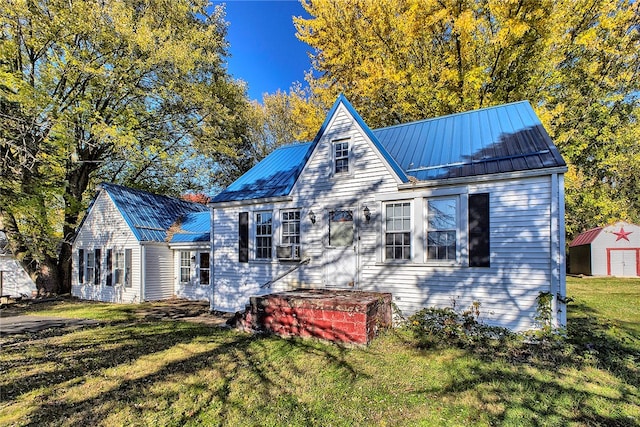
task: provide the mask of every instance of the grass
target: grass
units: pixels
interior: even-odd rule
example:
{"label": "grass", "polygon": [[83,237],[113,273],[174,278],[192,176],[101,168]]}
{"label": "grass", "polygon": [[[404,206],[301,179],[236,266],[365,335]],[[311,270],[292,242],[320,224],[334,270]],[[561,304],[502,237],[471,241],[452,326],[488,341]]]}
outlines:
{"label": "grass", "polygon": [[101,326],[70,330],[50,330],[38,334],[2,337],[0,359],[0,424],[5,425],[323,425],[518,425],[640,425],[640,280],[569,278],[567,293],[575,299],[569,310],[568,342],[546,345],[524,357],[514,357],[514,348],[485,352],[456,348],[421,348],[409,330],[391,330],[367,348],[346,348],[317,341],[256,336],[183,321],[152,321],[136,314],[140,307],[90,303],[65,303],[39,307],[38,313],[101,319]]}

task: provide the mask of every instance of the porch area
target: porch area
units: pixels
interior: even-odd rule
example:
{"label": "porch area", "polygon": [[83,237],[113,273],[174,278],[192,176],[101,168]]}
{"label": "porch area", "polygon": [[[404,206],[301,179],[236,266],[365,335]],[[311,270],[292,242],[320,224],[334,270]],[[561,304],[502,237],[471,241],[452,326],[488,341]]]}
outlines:
{"label": "porch area", "polygon": [[297,289],[292,291],[274,293],[262,296],[252,297],[244,313],[240,313],[235,319],[236,327],[249,331],[259,331],[272,333],[285,337],[290,336],[311,337],[345,344],[368,345],[380,331],[392,326],[391,301],[391,293],[382,293],[358,291],[319,289]]}

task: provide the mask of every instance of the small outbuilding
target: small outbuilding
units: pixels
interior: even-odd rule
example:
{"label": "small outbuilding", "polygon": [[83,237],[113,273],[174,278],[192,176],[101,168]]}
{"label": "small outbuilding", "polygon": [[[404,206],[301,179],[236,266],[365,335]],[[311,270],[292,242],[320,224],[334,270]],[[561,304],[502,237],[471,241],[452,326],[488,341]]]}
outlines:
{"label": "small outbuilding", "polygon": [[605,227],[599,227],[585,231],[579,235],[569,244],[569,265],[571,274],[581,274],[599,276],[640,277],[640,226],[621,221]]}
{"label": "small outbuilding", "polygon": [[30,297],[37,289],[34,282],[9,249],[6,235],[0,230],[0,294],[5,297],[21,297],[25,296]]}
{"label": "small outbuilding", "polygon": [[105,183],[101,186],[80,227],[73,245],[72,295],[85,299],[112,302],[135,302],[161,300],[176,297],[198,300],[207,300],[209,293],[209,246],[210,214],[206,206],[199,204],[112,184]]}

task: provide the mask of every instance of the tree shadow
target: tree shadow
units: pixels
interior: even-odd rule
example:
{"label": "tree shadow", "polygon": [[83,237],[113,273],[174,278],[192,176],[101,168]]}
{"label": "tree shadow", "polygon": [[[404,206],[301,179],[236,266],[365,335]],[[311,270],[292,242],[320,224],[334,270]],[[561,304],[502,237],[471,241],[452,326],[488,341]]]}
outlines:
{"label": "tree shadow", "polygon": [[[461,337],[454,334],[450,340],[435,341],[440,335],[426,339],[422,335],[430,333],[429,329],[421,326],[413,328],[413,341],[406,339],[405,344],[417,347],[426,357],[430,357],[433,348],[456,348],[477,363],[463,374],[436,390],[452,398],[462,393],[471,393],[483,406],[504,407],[493,415],[497,423],[512,422],[516,412],[524,424],[543,425],[555,420],[559,423],[577,423],[581,425],[637,425],[635,419],[622,417],[614,412],[603,414],[593,403],[577,406],[568,411],[566,406],[555,404],[567,399],[585,401],[593,399],[605,402],[603,406],[638,405],[637,391],[640,386],[640,353],[636,336],[615,331],[615,326],[589,305],[568,305],[571,317],[565,337],[549,334],[523,335],[508,334],[499,338],[482,335]],[[595,374],[589,368],[600,370],[615,377],[616,381],[602,379],[606,385],[600,387],[590,376]],[[424,393],[436,393],[435,389],[424,389]],[[565,381],[567,375],[575,377]],[[583,377],[585,371],[592,372]]]}
{"label": "tree shadow", "polygon": [[[146,406],[146,401],[172,401],[172,397],[177,398],[178,391],[158,389],[157,385],[171,379],[173,385],[181,385],[180,380],[186,377],[195,378],[197,383],[188,387],[202,390],[205,400],[194,399],[194,404],[187,413],[170,415],[172,424],[181,425],[197,418],[200,412],[211,412],[211,408],[217,408],[216,418],[223,424],[232,413],[243,410],[243,403],[233,393],[238,393],[238,387],[246,386],[251,394],[257,394],[262,403],[252,409],[263,414],[270,409],[265,406],[277,399],[300,417],[312,419],[316,416],[313,403],[300,400],[290,380],[304,378],[306,371],[304,364],[286,357],[292,352],[303,355],[302,359],[319,358],[324,366],[336,370],[344,381],[352,381],[363,375],[360,368],[351,364],[347,359],[348,349],[311,340],[286,339],[241,333],[194,323],[175,321],[156,321],[87,329],[75,335],[60,333],[51,340],[36,340],[2,349],[11,362],[3,364],[3,371],[15,370],[28,371],[29,367],[48,364],[56,367],[34,374],[22,376],[2,386],[2,402],[8,404],[36,391],[39,397],[25,424],[30,425],[71,422],[77,425],[93,425],[103,423],[112,413],[113,408],[123,400],[129,402],[128,409],[135,416],[152,413],[156,409]],[[104,374],[111,368],[123,373],[121,378],[98,394],[90,391],[87,396],[70,400],[60,398],[69,389],[80,387],[86,381],[98,381],[96,386],[101,388],[114,378]],[[174,349],[184,352],[183,357],[155,362],[151,372],[136,376],[122,370]],[[214,385],[199,378],[204,372],[219,379]],[[37,356],[20,357],[24,354],[34,354],[37,347],[47,346]]]}

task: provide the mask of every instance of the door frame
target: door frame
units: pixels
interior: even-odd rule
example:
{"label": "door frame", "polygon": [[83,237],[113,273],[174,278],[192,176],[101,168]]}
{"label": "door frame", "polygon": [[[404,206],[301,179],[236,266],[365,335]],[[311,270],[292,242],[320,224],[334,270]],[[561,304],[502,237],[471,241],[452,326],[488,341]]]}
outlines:
{"label": "door frame", "polygon": [[329,251],[334,250],[339,247],[334,246],[330,246],[330,234],[331,212],[338,211],[349,211],[352,213],[353,241],[354,254],[353,259],[353,286],[336,287],[336,289],[359,289],[360,269],[360,253],[359,222],[358,210],[351,205],[344,206],[341,205],[323,209],[323,219],[327,219],[323,223],[323,239],[322,237],[323,252],[326,263],[323,269],[323,284],[324,288],[328,288],[329,264]]}
{"label": "door frame", "polygon": [[606,248],[607,258],[607,275],[611,277],[611,251],[635,251],[636,271],[636,276],[640,278],[640,248]]}

